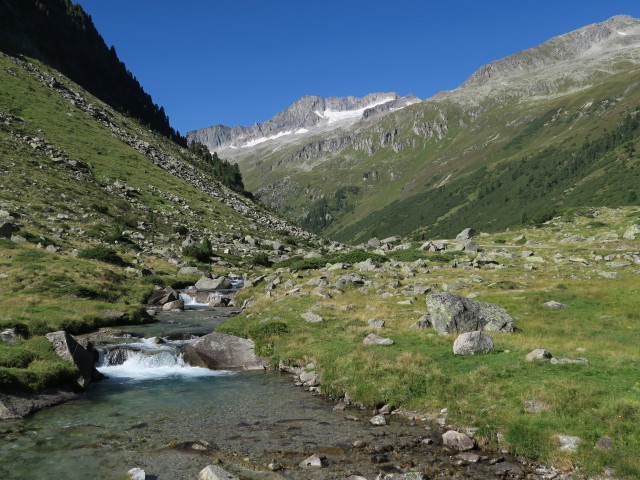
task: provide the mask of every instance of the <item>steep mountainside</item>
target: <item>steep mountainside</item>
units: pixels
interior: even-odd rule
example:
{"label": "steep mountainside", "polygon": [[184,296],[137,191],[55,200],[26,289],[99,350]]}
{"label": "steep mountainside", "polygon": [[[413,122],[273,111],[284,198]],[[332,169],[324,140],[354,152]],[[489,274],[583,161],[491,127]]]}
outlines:
{"label": "steep mountainside", "polygon": [[222,151],[222,157],[231,156],[240,164],[247,187],[266,203],[285,213],[305,227],[342,241],[359,242],[374,234],[382,236],[415,232],[417,236],[453,235],[471,220],[478,229],[495,230],[520,222],[521,218],[534,216],[547,207],[584,204],[617,205],[634,201],[638,182],[638,162],[635,152],[638,136],[636,109],[640,102],[640,20],[622,15],[549,40],[545,44],[483,66],[458,89],[440,93],[432,98],[380,116],[368,116],[335,131],[312,131],[286,143],[273,139],[245,148]]}
{"label": "steep mountainside", "polygon": [[149,127],[176,140],[184,141],[171,126],[163,108],[154,103],[132,74],[118,58],[114,48],[108,48],[94,26],[90,16],[86,14],[80,6],[67,0],[26,1],[0,0],[0,50],[14,55],[21,54],[37,59],[55,68],[96,96],[121,112],[136,118]]}

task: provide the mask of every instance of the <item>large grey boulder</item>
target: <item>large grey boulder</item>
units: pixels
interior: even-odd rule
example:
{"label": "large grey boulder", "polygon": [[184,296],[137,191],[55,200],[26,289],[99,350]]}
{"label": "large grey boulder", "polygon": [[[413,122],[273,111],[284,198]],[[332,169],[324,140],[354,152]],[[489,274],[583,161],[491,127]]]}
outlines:
{"label": "large grey boulder", "polygon": [[461,355],[465,355],[486,354],[493,350],[494,346],[492,337],[479,331],[475,331],[473,332],[469,332],[459,335],[455,341],[453,347],[454,354]]}
{"label": "large grey boulder", "polygon": [[203,367],[213,369],[233,369],[256,370],[265,369],[268,365],[268,359],[254,354],[254,341],[222,333],[215,332],[202,337],[195,342],[191,344],[185,349],[184,358],[186,362],[194,366]]}
{"label": "large grey boulder", "polygon": [[462,333],[482,330],[493,332],[513,332],[513,318],[502,308],[494,304],[484,303],[447,292],[442,292],[427,295],[426,302],[431,321],[436,331],[440,334]]}
{"label": "large grey boulder", "polygon": [[103,378],[101,374],[95,369],[94,364],[96,359],[92,345],[88,342],[84,345],[80,343],[72,336],[64,331],[50,332],[45,336],[51,343],[56,353],[61,359],[66,361],[73,365],[78,371],[78,375],[75,379],[75,385],[81,389],[85,390],[92,380]]}
{"label": "large grey boulder", "polygon": [[229,279],[225,277],[221,276],[222,277],[213,278],[210,276],[204,275],[195,283],[195,288],[199,290],[211,290],[226,289],[230,289],[232,285]]}
{"label": "large grey boulder", "polygon": [[460,243],[464,243],[465,241],[469,240],[474,237],[476,232],[473,228],[466,228],[460,232],[456,237],[456,242]]}
{"label": "large grey boulder", "polygon": [[171,287],[168,286],[162,289],[158,289],[154,290],[148,299],[146,304],[153,305],[163,305],[170,302],[180,299],[178,292]]}

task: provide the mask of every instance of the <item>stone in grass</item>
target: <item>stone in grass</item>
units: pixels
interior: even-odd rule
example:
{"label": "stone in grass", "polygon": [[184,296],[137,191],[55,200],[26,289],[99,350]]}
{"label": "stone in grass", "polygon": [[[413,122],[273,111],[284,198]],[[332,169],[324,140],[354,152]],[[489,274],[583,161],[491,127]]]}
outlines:
{"label": "stone in grass", "polygon": [[574,436],[562,435],[559,434],[555,436],[558,441],[560,445],[560,450],[566,451],[570,451],[572,452],[577,450],[581,440],[579,437]]}
{"label": "stone in grass", "polygon": [[306,321],[310,323],[314,323],[323,322],[324,320],[322,317],[314,313],[310,312],[306,312],[300,315]]}
{"label": "stone in grass", "polygon": [[544,303],[544,305],[552,309],[563,309],[567,308],[567,305],[554,301],[551,301]]}
{"label": "stone in grass", "polygon": [[298,464],[302,467],[311,468],[322,468],[324,465],[321,457],[315,454],[309,457]]}
{"label": "stone in grass", "polygon": [[365,345],[392,345],[395,343],[389,338],[384,338],[379,336],[372,333],[367,336],[363,341],[364,346]]}
{"label": "stone in grass", "polygon": [[526,355],[525,360],[528,361],[547,361],[552,358],[552,354],[548,350],[544,349],[536,349]]}
{"label": "stone in grass", "polygon": [[612,448],[613,444],[613,440],[609,437],[604,436],[606,437],[602,437],[596,442],[595,447],[596,448],[600,450],[609,450]]}
{"label": "stone in grass", "polygon": [[473,449],[475,445],[475,441],[467,435],[463,433],[452,430],[449,430],[442,435],[443,444],[448,447],[461,451],[467,451]]}
{"label": "stone in grass", "polygon": [[414,329],[424,330],[432,326],[429,317],[429,315],[423,315],[421,318],[411,325],[410,324],[409,328]]}
{"label": "stone in grass", "polygon": [[386,419],[384,415],[380,414],[376,415],[370,419],[370,423],[375,426],[383,426],[387,425]]}
{"label": "stone in grass", "polygon": [[524,412],[534,414],[547,410],[551,408],[548,404],[534,400],[524,400],[523,402]]}
{"label": "stone in grass", "polygon": [[218,466],[214,465],[209,465],[199,472],[197,480],[239,480],[239,478],[231,474],[222,468]]}
{"label": "stone in grass", "polygon": [[368,325],[373,328],[377,329],[381,329],[384,328],[385,322],[385,320],[374,318],[369,320],[368,321]]}
{"label": "stone in grass", "polygon": [[462,333],[454,342],[453,349],[454,354],[459,355],[465,355],[486,354],[493,350],[494,346],[492,337],[479,331]]}
{"label": "stone in grass", "polygon": [[581,364],[588,365],[589,361],[585,358],[551,358],[550,363],[555,365],[572,364]]}

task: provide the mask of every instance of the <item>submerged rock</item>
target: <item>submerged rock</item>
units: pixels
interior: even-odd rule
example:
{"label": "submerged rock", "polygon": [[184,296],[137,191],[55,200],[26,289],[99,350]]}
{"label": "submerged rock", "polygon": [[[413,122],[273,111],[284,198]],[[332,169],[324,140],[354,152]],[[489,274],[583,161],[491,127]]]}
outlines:
{"label": "submerged rock", "polygon": [[269,362],[268,358],[255,355],[254,350],[254,343],[252,340],[240,338],[222,333],[215,332],[204,336],[187,347],[184,354],[185,361],[191,365],[213,369],[232,369],[259,370],[267,368]]}
{"label": "submerged rock", "polygon": [[431,322],[438,334],[462,333],[482,330],[496,332],[513,332],[513,318],[502,308],[495,304],[485,303],[470,299],[452,293],[442,292],[427,295],[426,302],[430,315]]}

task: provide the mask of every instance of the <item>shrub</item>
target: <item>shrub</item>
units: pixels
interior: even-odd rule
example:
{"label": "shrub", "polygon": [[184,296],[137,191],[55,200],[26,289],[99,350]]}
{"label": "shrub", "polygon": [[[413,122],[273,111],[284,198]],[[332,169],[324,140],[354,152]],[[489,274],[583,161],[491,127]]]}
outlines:
{"label": "shrub", "polygon": [[269,260],[269,259],[267,254],[263,253],[259,253],[255,255],[254,255],[251,261],[252,265],[269,267],[274,263]]}
{"label": "shrub", "polygon": [[212,254],[212,249],[211,244],[208,238],[204,238],[199,245],[191,245],[183,248],[181,253],[185,256],[193,258],[201,262],[206,263],[210,263],[210,258]]}
{"label": "shrub", "polygon": [[93,203],[92,205],[91,203],[91,208],[95,211],[102,214],[108,214],[109,210],[108,206],[104,205],[97,204]]}
{"label": "shrub", "polygon": [[552,219],[556,216],[557,212],[556,208],[551,207],[547,207],[533,215],[530,220],[531,223],[538,226]]}
{"label": "shrub", "polygon": [[114,249],[102,246],[97,246],[91,248],[85,249],[79,252],[78,258],[91,259],[97,260],[112,264],[119,265],[125,264],[122,258],[118,256]]}
{"label": "shrub", "polygon": [[282,322],[273,322],[258,325],[253,327],[249,330],[249,335],[254,341],[254,351],[257,355],[268,356],[272,355],[274,351],[274,343],[267,340],[271,337],[289,332],[288,325]]}

